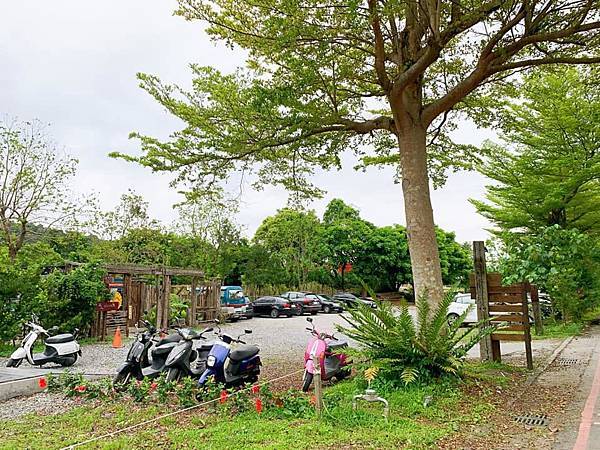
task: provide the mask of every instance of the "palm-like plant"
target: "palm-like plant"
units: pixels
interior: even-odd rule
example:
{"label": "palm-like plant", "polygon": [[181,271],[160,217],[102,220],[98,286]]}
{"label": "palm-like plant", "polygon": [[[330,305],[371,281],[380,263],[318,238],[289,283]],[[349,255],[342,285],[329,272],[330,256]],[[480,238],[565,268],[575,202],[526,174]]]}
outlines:
{"label": "palm-like plant", "polygon": [[448,308],[453,299],[453,293],[448,293],[432,315],[427,299],[422,297],[416,301],[417,311],[416,323],[410,315],[406,304],[402,305],[399,312],[390,303],[382,302],[377,310],[361,305],[357,308],[349,311],[350,317],[345,319],[351,327],[338,326],[338,330],[364,346],[361,353],[369,359],[371,364],[381,368],[381,375],[391,381],[401,381],[406,384],[420,380],[425,380],[445,374],[460,376],[465,354],[484,337],[495,329],[486,323],[479,323],[467,330],[460,328],[467,315],[467,311],[449,325],[447,319]]}

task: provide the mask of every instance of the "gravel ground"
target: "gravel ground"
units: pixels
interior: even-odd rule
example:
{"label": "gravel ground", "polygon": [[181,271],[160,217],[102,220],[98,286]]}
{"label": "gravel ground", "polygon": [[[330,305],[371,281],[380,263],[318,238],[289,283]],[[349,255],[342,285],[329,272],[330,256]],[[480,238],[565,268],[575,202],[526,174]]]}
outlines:
{"label": "gravel ground", "polygon": [[44,392],[28,397],[17,397],[2,403],[0,409],[0,419],[15,419],[31,413],[37,413],[42,415],[57,414],[63,413],[80,404],[76,399],[68,398],[59,393],[52,393]]}

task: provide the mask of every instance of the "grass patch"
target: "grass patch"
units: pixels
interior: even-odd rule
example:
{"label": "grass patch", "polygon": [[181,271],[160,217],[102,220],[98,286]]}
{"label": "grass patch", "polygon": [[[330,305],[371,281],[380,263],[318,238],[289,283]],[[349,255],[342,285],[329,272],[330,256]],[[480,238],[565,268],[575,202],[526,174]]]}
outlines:
{"label": "grass patch", "polygon": [[571,336],[579,335],[584,327],[584,323],[564,322],[560,322],[550,321],[545,323],[544,324],[544,330],[543,334],[538,335],[535,331],[535,327],[532,327],[532,338],[535,339],[564,338]]}
{"label": "grass patch", "polygon": [[[120,449],[125,448],[221,449],[225,448],[248,449],[368,448],[389,449],[403,448],[418,449],[435,448],[436,441],[459,430],[467,424],[477,423],[494,408],[486,401],[487,395],[472,395],[472,388],[482,384],[444,379],[430,385],[411,385],[396,390],[379,383],[377,390],[390,402],[390,415],[388,423],[383,419],[381,405],[360,403],[357,411],[352,411],[352,397],[363,389],[362,380],[355,379],[340,383],[325,389],[325,407],[323,417],[318,421],[311,407],[295,413],[275,407],[268,408],[259,414],[254,411],[247,411],[233,416],[225,409],[208,414],[197,411],[188,412],[107,440],[100,441],[84,448]],[[52,416],[32,416],[10,421],[0,421],[0,448],[25,448],[55,449],[85,440],[93,436],[129,426],[168,411],[164,405],[142,405],[126,401],[116,402],[88,402],[63,414]],[[490,371],[483,366],[481,373]]]}

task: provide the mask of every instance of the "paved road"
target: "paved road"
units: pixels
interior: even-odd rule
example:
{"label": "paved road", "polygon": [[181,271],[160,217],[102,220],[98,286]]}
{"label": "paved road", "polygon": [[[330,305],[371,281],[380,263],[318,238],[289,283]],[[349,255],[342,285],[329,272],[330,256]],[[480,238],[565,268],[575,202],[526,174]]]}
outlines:
{"label": "paved road", "polygon": [[558,417],[560,430],[553,446],[553,450],[600,450],[600,327],[596,326],[590,328],[583,336],[574,338],[570,343],[561,353],[558,359],[560,361],[570,361],[574,363],[557,372],[549,371],[540,378],[539,383],[543,385],[573,386],[569,393],[570,404],[564,409],[562,416]]}

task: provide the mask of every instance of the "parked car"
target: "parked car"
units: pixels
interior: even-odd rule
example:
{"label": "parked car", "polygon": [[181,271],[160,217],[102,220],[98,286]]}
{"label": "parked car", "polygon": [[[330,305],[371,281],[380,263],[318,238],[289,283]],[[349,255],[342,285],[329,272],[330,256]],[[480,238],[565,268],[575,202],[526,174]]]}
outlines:
{"label": "parked car", "polygon": [[326,295],[322,294],[306,293],[307,298],[316,298],[321,305],[321,311],[325,313],[341,313],[344,309],[342,304],[334,300]]}
{"label": "parked car", "polygon": [[268,315],[271,317],[276,318],[282,315],[286,315],[288,318],[297,313],[298,308],[297,305],[280,297],[269,296],[265,296],[259,298],[252,303],[253,311],[255,316]]}
{"label": "parked car", "polygon": [[234,321],[243,318],[248,319],[253,317],[253,309],[251,303],[248,298],[244,293],[241,286],[222,286],[220,290],[221,295],[220,298],[222,312],[228,320]]}
{"label": "parked car", "polygon": [[468,309],[469,311],[463,323],[466,324],[474,324],[478,322],[477,317],[477,311],[475,299],[472,299],[470,292],[465,294],[457,294],[448,308],[447,319],[448,324],[452,324],[456,320]]}
{"label": "parked car", "polygon": [[287,291],[279,296],[283,298],[298,306],[297,313],[298,315],[302,315],[304,313],[309,313],[313,315],[317,314],[321,309],[321,304],[317,298],[311,298],[307,297],[307,293],[303,292]]}
{"label": "parked car", "polygon": [[348,308],[356,308],[359,304],[363,304],[372,308],[377,308],[377,304],[374,301],[358,297],[353,294],[340,292],[341,293],[337,293],[333,296],[333,300],[339,302],[343,304]]}

